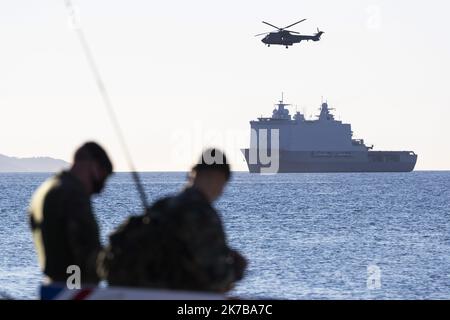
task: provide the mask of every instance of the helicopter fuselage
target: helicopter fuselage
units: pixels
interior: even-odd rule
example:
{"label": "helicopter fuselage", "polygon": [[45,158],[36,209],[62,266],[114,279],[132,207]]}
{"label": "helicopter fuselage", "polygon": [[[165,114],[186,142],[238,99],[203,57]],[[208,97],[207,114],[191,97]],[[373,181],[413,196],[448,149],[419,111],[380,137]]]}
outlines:
{"label": "helicopter fuselage", "polygon": [[292,45],[295,43],[299,43],[302,41],[319,41],[321,36],[323,32],[319,32],[314,35],[295,35],[288,32],[271,32],[260,41],[269,46],[272,45],[283,45],[287,47]]}

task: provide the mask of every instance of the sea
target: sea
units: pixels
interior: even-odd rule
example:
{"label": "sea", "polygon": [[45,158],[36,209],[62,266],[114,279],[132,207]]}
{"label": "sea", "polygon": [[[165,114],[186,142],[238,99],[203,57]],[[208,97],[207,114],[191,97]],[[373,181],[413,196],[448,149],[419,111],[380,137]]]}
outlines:
{"label": "sea", "polygon": [[[238,250],[248,259],[249,263],[244,279],[238,283],[230,295],[244,298],[303,299],[450,299],[450,172],[419,171],[410,173],[281,174],[273,175],[262,175],[239,172],[234,174],[222,197],[215,205],[223,221],[229,245]],[[0,176],[0,296],[8,296],[17,299],[38,299],[38,288],[42,278],[34,248],[28,222],[27,207],[33,192],[51,174],[22,173],[2,174]],[[142,214],[142,207],[130,173],[117,173],[108,181],[104,193],[94,198],[93,205],[101,229],[102,241],[106,245],[110,233],[130,215]],[[147,195],[153,201],[162,196],[173,194],[182,189],[187,177],[186,173],[140,173]]]}

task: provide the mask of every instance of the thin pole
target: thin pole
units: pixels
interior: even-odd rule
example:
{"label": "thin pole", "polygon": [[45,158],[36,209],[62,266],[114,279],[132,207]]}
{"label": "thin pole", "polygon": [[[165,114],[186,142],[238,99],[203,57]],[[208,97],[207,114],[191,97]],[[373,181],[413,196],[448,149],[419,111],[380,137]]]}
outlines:
{"label": "thin pole", "polygon": [[113,126],[113,128],[118,138],[120,144],[124,153],[134,181],[144,208],[148,208],[148,203],[146,194],[139,175],[136,170],[126,143],[109,95],[94,58],[83,31],[80,24],[76,19],[76,15],[74,7],[71,0],[64,0],[68,11],[69,17],[79,40],[83,51],[87,60],[90,69],[94,77],[96,84],[104,103],[106,109]]}

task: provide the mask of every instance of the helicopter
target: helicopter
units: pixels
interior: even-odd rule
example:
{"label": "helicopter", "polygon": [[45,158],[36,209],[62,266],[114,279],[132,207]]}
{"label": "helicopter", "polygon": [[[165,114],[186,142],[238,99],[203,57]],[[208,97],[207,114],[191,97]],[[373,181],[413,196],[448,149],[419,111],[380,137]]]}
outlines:
{"label": "helicopter", "polygon": [[301,35],[299,32],[287,30],[289,28],[293,26],[306,20],[307,19],[303,19],[283,28],[280,28],[274,25],[264,21],[262,23],[266,24],[278,30],[273,32],[268,32],[255,35],[255,37],[263,35],[266,35],[261,41],[269,47],[273,44],[274,45],[283,45],[287,48],[295,43],[299,43],[302,41],[319,41],[321,37],[324,32],[319,30],[317,27],[317,33],[313,35]]}

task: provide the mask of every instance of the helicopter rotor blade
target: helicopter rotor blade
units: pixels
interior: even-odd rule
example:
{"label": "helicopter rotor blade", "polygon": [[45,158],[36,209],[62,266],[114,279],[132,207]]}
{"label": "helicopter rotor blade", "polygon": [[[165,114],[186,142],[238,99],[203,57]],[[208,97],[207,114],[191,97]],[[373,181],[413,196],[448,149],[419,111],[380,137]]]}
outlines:
{"label": "helicopter rotor blade", "polygon": [[264,32],[266,33],[261,33],[254,36],[256,37],[260,36],[271,33],[269,32]]}
{"label": "helicopter rotor blade", "polygon": [[279,30],[283,30],[282,29],[271,24],[267,22],[263,21],[261,22],[265,24],[266,24]]}
{"label": "helicopter rotor blade", "polygon": [[293,26],[306,20],[308,19],[303,19],[299,21],[287,26],[281,29],[283,29],[283,30]]}

